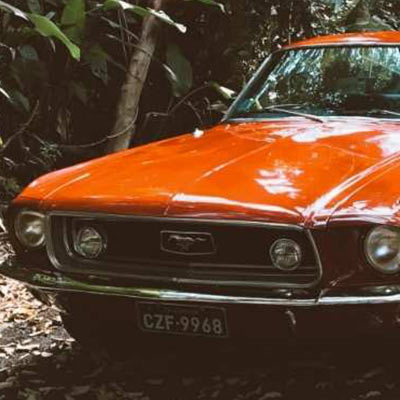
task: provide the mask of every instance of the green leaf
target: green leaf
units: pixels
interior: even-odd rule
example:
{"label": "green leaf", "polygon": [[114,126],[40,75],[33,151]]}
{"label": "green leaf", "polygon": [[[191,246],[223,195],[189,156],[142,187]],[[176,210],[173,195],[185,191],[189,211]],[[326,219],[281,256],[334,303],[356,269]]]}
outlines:
{"label": "green leaf", "polygon": [[[225,7],[224,5],[214,0],[194,0],[195,1],[197,1],[207,5],[215,6],[221,9],[221,10],[224,14],[226,12]],[[193,1],[193,0],[185,0],[188,1]]]}
{"label": "green leaf", "polygon": [[83,32],[85,27],[86,19],[86,15],[85,0],[68,0],[68,1],[63,11],[61,19],[61,24],[66,27],[65,32],[68,37],[78,43],[82,42],[81,41]]}
{"label": "green leaf", "polygon": [[85,10],[85,0],[68,0],[66,5],[63,11],[61,19],[61,25],[71,26],[71,25],[83,27],[85,22],[86,17]]}
{"label": "green leaf", "polygon": [[148,12],[145,8],[139,6],[133,5],[124,1],[120,0],[106,0],[103,6],[106,11],[109,10],[117,8],[122,8],[124,11],[129,10],[134,12],[143,17],[150,14]]}
{"label": "green leaf", "polygon": [[190,63],[183,54],[178,46],[174,43],[169,42],[167,49],[167,65],[172,71],[176,79],[171,79],[171,74],[168,74],[167,76],[171,84],[174,96],[179,97],[185,95],[191,88],[193,84],[193,72],[192,67]]}
{"label": "green leaf", "polygon": [[9,64],[15,57],[15,49],[5,44],[0,42],[0,63],[7,64]]}
{"label": "green leaf", "polygon": [[48,18],[49,20],[53,20],[53,18],[55,17],[56,13],[53,11],[48,12],[46,15],[45,14],[46,18]]}
{"label": "green leaf", "polygon": [[37,14],[42,14],[42,8],[40,3],[39,0],[27,0],[28,7],[31,12]]}
{"label": "green leaf", "polygon": [[27,60],[38,61],[39,59],[38,53],[34,47],[30,45],[23,45],[19,50],[20,53],[23,59]]}
{"label": "green leaf", "polygon": [[46,17],[34,14],[29,14],[29,18],[35,26],[36,30],[42,35],[46,37],[55,37],[65,45],[74,59],[79,60],[80,58],[80,48],[73,43],[55,24]]}
{"label": "green leaf", "polygon": [[10,95],[8,94],[6,90],[1,87],[0,88],[0,94],[6,98],[6,99],[10,101],[11,99]]}
{"label": "green leaf", "polygon": [[142,17],[146,17],[147,16],[152,15],[159,19],[165,23],[174,27],[183,33],[186,33],[187,29],[184,25],[177,23],[167,14],[163,10],[157,11],[150,8],[146,8],[130,4],[122,0],[106,0],[103,7],[107,10],[115,8],[121,8],[125,11],[130,11]]}
{"label": "green leaf", "polygon": [[177,29],[182,33],[186,33],[187,32],[187,28],[185,25],[174,22],[171,17],[163,11],[162,10],[158,11],[148,8],[148,12],[152,15],[156,17],[165,23],[169,24]]}
{"label": "green leaf", "polygon": [[216,82],[211,82],[211,87],[213,87],[216,91],[222,95],[222,97],[228,100],[231,100],[235,98],[237,93],[234,91],[230,89],[220,85]]}
{"label": "green leaf", "polygon": [[13,90],[10,94],[12,102],[16,108],[22,111],[29,113],[30,109],[31,109],[29,100],[24,94],[17,90]]}
{"label": "green leaf", "polygon": [[88,93],[86,87],[81,82],[71,81],[69,85],[69,90],[72,96],[74,96],[78,99],[85,105],[87,104],[88,100]]}
{"label": "green leaf", "polygon": [[90,65],[91,70],[94,76],[102,80],[105,85],[107,85],[109,80],[108,71],[108,66],[107,61],[108,63],[110,57],[103,49],[99,44],[94,44],[84,55],[85,61],[87,61]]}
{"label": "green leaf", "polygon": [[0,7],[1,9],[5,9],[6,11],[10,12],[16,16],[28,21],[29,19],[26,13],[16,7],[12,6],[9,4],[3,1],[0,1]]}

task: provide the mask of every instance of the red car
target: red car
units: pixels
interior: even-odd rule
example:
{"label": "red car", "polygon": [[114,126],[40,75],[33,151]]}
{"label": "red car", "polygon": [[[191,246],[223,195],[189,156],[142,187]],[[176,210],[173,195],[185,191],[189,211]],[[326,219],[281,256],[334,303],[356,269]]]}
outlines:
{"label": "red car", "polygon": [[0,272],[9,277],[25,282],[40,299],[57,304],[62,310],[66,328],[81,340],[92,340],[94,334],[119,336],[131,329],[136,333],[205,336],[218,338],[263,337],[294,332],[318,335],[355,331],[370,332],[382,326],[395,328],[399,322],[400,276],[400,31],[318,37],[292,45],[276,52],[266,61],[232,106],[223,121],[215,127],[112,155],[47,175],[34,182],[13,202],[7,214],[8,227],[17,254],[0,265]]}

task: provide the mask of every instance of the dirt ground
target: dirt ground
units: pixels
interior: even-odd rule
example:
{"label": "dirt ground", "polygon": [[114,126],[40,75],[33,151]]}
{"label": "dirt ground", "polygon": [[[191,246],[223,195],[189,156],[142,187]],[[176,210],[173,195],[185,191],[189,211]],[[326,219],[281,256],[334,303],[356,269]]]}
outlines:
{"label": "dirt ground", "polygon": [[[241,347],[229,345],[216,347],[176,344],[170,346],[160,343],[144,346],[131,343],[121,352],[112,354],[104,349],[84,350],[64,331],[57,311],[43,305],[32,297],[20,284],[0,277],[0,400],[26,399],[31,400],[121,400],[143,400],[202,399],[207,400],[330,399],[400,399],[400,346],[397,340],[387,340],[385,336],[371,338],[366,341],[353,340],[339,343],[322,343],[317,346],[294,343],[285,345],[244,343]],[[0,259],[10,250],[4,243],[0,247]]]}

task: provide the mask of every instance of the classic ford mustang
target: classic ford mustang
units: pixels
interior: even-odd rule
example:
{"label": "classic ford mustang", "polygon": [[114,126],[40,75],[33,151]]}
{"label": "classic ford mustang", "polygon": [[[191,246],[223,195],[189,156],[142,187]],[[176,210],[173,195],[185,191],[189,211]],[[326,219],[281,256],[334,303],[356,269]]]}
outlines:
{"label": "classic ford mustang", "polygon": [[400,32],[380,32],[320,37],[294,44],[276,52],[265,62],[231,107],[223,121],[213,128],[125,151],[50,174],[32,183],[8,208],[7,222],[16,254],[3,262],[0,268],[2,274],[26,283],[36,296],[61,308],[66,328],[78,339],[90,341],[97,335],[121,335],[131,329],[139,335],[173,334],[221,338],[264,337],[295,332],[317,335],[372,331],[382,326],[397,328],[400,316]]}

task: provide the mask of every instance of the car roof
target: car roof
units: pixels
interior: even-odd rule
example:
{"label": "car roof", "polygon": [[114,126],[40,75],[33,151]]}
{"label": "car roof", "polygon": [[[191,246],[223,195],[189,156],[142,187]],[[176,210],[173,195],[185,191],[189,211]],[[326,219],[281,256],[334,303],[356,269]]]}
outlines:
{"label": "car roof", "polygon": [[322,36],[319,36],[294,43],[285,47],[286,48],[311,47],[315,46],[356,45],[383,45],[400,44],[400,31],[381,31],[377,32],[351,33]]}

